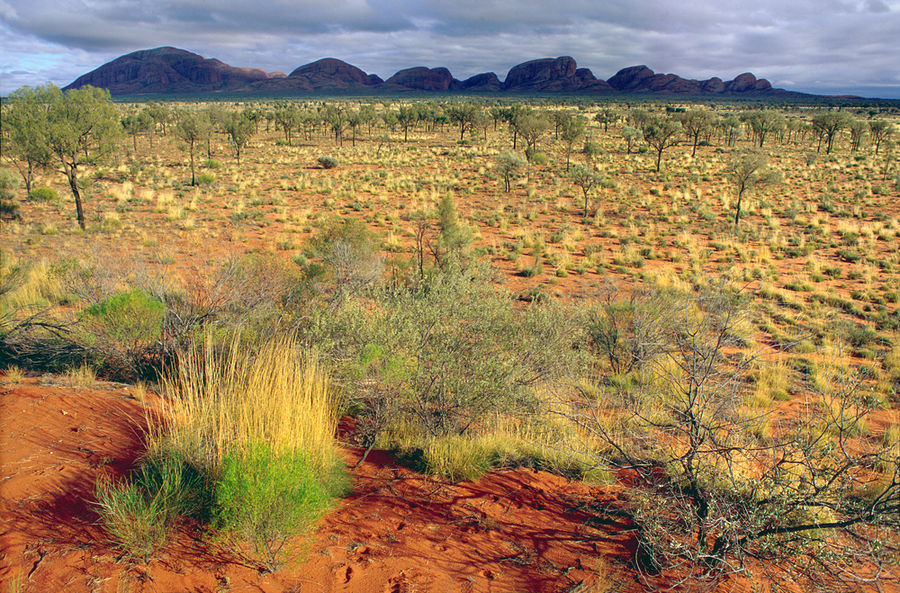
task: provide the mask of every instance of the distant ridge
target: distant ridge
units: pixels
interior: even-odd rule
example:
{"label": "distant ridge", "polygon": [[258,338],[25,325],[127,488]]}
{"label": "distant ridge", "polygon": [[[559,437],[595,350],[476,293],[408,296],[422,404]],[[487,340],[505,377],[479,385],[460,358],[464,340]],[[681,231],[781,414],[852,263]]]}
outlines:
{"label": "distant ridge", "polygon": [[727,82],[717,77],[706,80],[685,79],[675,74],[657,74],[645,65],[624,68],[608,80],[597,79],[588,68],[578,68],[573,57],[546,58],[528,61],[511,68],[503,81],[493,72],[478,74],[462,81],[455,79],[447,68],[414,67],[402,69],[385,81],[337,58],[324,58],[297,68],[287,75],[281,72],[268,73],[257,68],[239,68],[177,48],[160,47],[123,55],[76,79],[66,89],[89,85],[108,89],[113,96],[172,94],[182,95],[216,93],[257,95],[356,94],[398,93],[410,92],[544,94],[548,93],[606,95],[643,93],[669,95],[747,96],[770,97],[812,97],[805,94],[773,88],[769,81],[757,78],[751,73],[744,73]]}

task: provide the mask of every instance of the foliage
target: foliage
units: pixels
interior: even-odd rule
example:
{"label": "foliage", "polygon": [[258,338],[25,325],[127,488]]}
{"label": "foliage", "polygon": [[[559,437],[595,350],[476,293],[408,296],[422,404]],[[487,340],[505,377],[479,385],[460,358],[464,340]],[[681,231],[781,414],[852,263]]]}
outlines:
{"label": "foliage", "polygon": [[243,447],[231,450],[223,458],[221,476],[215,484],[215,509],[212,523],[227,540],[249,543],[251,551],[250,557],[262,563],[265,569],[273,571],[278,567],[282,550],[291,538],[307,530],[329,507],[335,490],[323,480],[315,463],[311,462],[307,454],[299,450],[279,452],[268,445],[250,442]]}
{"label": "foliage", "polygon": [[318,157],[317,161],[320,167],[324,169],[331,169],[335,168],[339,166],[339,161],[335,157],[329,156],[322,156]]}
{"label": "foliage", "polygon": [[18,181],[12,172],[5,169],[0,169],[0,220],[11,220],[19,217],[19,206],[13,200],[15,194],[15,190],[18,185]]}
{"label": "foliage", "polygon": [[526,159],[517,153],[512,151],[504,151],[498,155],[494,167],[497,174],[503,178],[505,186],[505,191],[508,193],[511,189],[511,181],[520,176],[522,171],[527,165]]}
{"label": "foliage", "polygon": [[[630,496],[634,517],[642,532],[635,561],[642,570],[653,572],[673,568],[695,582],[710,583],[742,569],[745,556],[768,562],[813,560],[826,566],[851,560],[858,551],[878,562],[880,546],[877,530],[867,531],[867,524],[896,529],[900,478],[895,458],[876,487],[867,476],[868,468],[885,457],[883,451],[859,452],[846,446],[846,440],[856,433],[869,408],[859,383],[841,373],[831,374],[822,394],[826,414],[793,427],[781,426],[778,431],[767,430],[765,414],[747,413],[742,385],[753,355],[730,361],[725,353],[741,341],[739,328],[746,313],[740,295],[721,287],[694,296],[678,293],[660,297],[659,338],[650,341],[661,348],[632,382],[612,384],[598,393],[580,387],[578,404],[568,414],[604,446],[597,450],[611,467],[628,468],[641,477]],[[859,495],[875,487],[868,497]],[[834,538],[835,531],[849,537]]]}

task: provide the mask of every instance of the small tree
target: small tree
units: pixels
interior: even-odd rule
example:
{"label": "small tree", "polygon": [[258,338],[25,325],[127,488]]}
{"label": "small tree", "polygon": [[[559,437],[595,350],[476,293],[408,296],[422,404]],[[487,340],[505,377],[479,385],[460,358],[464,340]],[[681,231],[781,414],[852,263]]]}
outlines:
{"label": "small tree", "polygon": [[679,119],[686,135],[692,142],[692,151],[691,156],[695,157],[697,146],[701,136],[708,133],[712,129],[713,119],[710,113],[706,111],[692,110],[683,114]]}
{"label": "small tree", "polygon": [[641,130],[635,127],[626,125],[622,128],[621,133],[623,138],[626,142],[626,150],[628,154],[631,154],[634,143],[641,140],[642,136]]}
{"label": "small tree", "polygon": [[580,116],[568,117],[562,124],[559,134],[560,139],[563,143],[566,155],[566,171],[569,171],[570,163],[570,157],[576,142],[584,136],[586,127],[586,119]]}
{"label": "small tree", "polygon": [[231,142],[235,149],[235,153],[238,165],[240,165],[241,154],[243,149],[249,142],[255,131],[255,124],[244,111],[240,113],[232,113],[226,122],[225,128]]}
{"label": "small tree", "polygon": [[521,172],[527,165],[526,159],[516,152],[510,151],[504,151],[497,157],[495,165],[495,171],[503,178],[505,185],[505,191],[508,193],[511,189],[511,181],[520,176]]}
{"label": "small tree", "polygon": [[190,157],[191,179],[191,185],[196,186],[195,167],[195,153],[197,146],[208,138],[211,133],[211,127],[208,119],[204,113],[200,113],[193,111],[185,111],[180,114],[174,130],[176,137],[182,140],[188,147]]}
{"label": "small tree", "polygon": [[596,158],[601,154],[600,145],[588,138],[585,142],[581,152],[584,156],[587,166],[592,167]]}
{"label": "small tree", "polygon": [[650,120],[643,128],[643,136],[645,141],[657,152],[656,171],[660,171],[662,155],[665,150],[678,144],[678,136],[681,131],[681,127],[679,123],[671,120],[656,117]]}
{"label": "small tree", "polygon": [[466,103],[458,105],[453,105],[447,111],[450,121],[458,125],[460,132],[460,140],[464,139],[465,132],[474,126],[477,118],[478,110],[477,106],[471,103]]}
{"label": "small tree", "polygon": [[10,94],[8,105],[3,112],[3,132],[9,135],[5,143],[5,150],[24,181],[26,193],[30,194],[36,170],[50,166],[52,155],[47,137],[48,111],[52,94],[48,87],[31,88],[25,87]]}
{"label": "small tree", "polygon": [[83,230],[86,226],[78,175],[79,169],[85,162],[103,157],[113,150],[121,132],[117,110],[111,100],[109,90],[86,86],[64,92],[52,85],[47,85],[47,94],[49,101],[47,140],[49,148],[68,180],[76,205],[77,222]]}
{"label": "small tree", "polygon": [[771,110],[756,110],[744,115],[743,118],[748,124],[756,139],[760,148],[763,146],[765,141],[769,134],[785,127],[786,121],[784,115],[779,112]]}
{"label": "small tree", "polygon": [[850,121],[850,116],[844,112],[834,112],[830,111],[815,115],[812,120],[812,124],[813,128],[819,136],[820,140],[820,146],[823,139],[826,141],[827,149],[826,151],[829,155],[832,151],[834,140],[840,131],[849,125]]}
{"label": "small tree", "polygon": [[768,159],[766,155],[756,151],[740,151],[734,155],[729,162],[726,171],[726,175],[730,182],[734,185],[737,196],[737,203],[735,211],[734,224],[736,230],[740,221],[742,202],[745,193],[760,185],[780,182],[781,176],[780,171],[768,168]]}
{"label": "small tree", "polygon": [[[651,346],[651,351],[640,348],[634,358],[626,352],[625,361],[636,360],[630,381],[600,382],[594,391],[580,386],[574,407],[570,399],[561,405],[592,439],[605,445],[599,451],[605,466],[633,471],[637,478],[629,489],[630,512],[640,532],[634,563],[648,574],[674,569],[678,577],[702,586],[714,585],[727,575],[744,570],[746,557],[766,565],[807,560],[813,572],[842,567],[852,579],[854,555],[862,552],[876,571],[896,550],[886,541],[900,525],[900,475],[897,458],[884,447],[871,449],[847,445],[874,401],[862,392],[862,384],[843,373],[831,374],[814,415],[770,430],[768,416],[747,411],[745,387],[746,375],[761,353],[728,356],[730,350],[742,348],[741,328],[750,312],[740,294],[718,285],[697,294],[657,293],[646,299],[619,306],[630,313],[623,328],[636,343]],[[635,305],[639,309],[637,331],[633,322]],[[876,465],[880,478],[871,476]]]}
{"label": "small tree", "polygon": [[848,126],[851,138],[851,152],[857,152],[861,145],[868,127],[865,121],[853,118],[849,120]]}
{"label": "small tree", "polygon": [[574,184],[580,187],[583,193],[584,203],[584,218],[588,217],[590,206],[590,193],[601,181],[601,177],[594,171],[592,167],[588,167],[584,165],[578,164],[573,167],[570,176]]}
{"label": "small tree", "polygon": [[883,120],[871,120],[869,123],[869,131],[873,142],[875,146],[875,154],[878,154],[881,145],[883,141],[890,139],[893,131],[893,126],[890,122]]}
{"label": "small tree", "polygon": [[143,133],[149,133],[155,124],[148,111],[144,109],[134,113],[130,114],[121,119],[122,126],[126,132],[132,136],[133,142],[133,147],[136,154],[137,150],[137,136]]}
{"label": "small tree", "polygon": [[526,144],[526,158],[531,159],[536,150],[537,144],[550,128],[551,122],[543,114],[531,112],[518,118],[517,123],[518,134],[522,137]]}

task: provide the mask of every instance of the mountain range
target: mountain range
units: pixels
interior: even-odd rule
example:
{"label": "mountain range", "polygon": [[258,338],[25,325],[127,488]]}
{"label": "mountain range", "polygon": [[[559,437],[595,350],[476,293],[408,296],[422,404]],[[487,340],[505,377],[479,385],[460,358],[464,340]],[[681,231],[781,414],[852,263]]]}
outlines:
{"label": "mountain range", "polygon": [[463,80],[455,79],[447,68],[412,67],[400,70],[386,80],[335,58],[326,58],[298,67],[289,74],[252,68],[240,68],[184,50],[171,47],[160,47],[123,55],[76,79],[66,89],[89,85],[108,89],[113,96],[172,94],[184,95],[213,93],[259,95],[352,94],[386,94],[410,92],[460,93],[577,94],[643,94],[746,96],[805,96],[800,93],[773,88],[769,81],[757,78],[751,73],[744,73],[727,82],[717,77],[706,80],[686,79],[674,74],[655,73],[645,65],[624,68],[607,80],[598,79],[588,68],[579,68],[572,57],[543,58],[522,63],[511,68],[502,82],[494,72],[478,74]]}

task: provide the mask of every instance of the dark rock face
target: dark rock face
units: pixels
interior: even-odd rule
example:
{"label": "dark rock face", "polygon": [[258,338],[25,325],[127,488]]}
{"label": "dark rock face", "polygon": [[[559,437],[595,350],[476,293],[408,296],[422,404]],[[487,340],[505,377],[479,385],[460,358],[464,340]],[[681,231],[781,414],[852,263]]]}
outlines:
{"label": "dark rock face", "polygon": [[169,47],[161,47],[155,49],[138,51],[118,58],[75,80],[66,89],[90,85],[109,89],[111,94],[165,93],[200,92],[237,89],[254,82],[267,79],[268,75],[263,70],[247,68],[235,68],[215,59],[207,59],[187,51]]}
{"label": "dark rock face", "polygon": [[362,86],[370,86],[372,82],[368,74],[356,67],[341,60],[333,58],[324,58],[297,68],[287,78],[303,80],[313,89],[322,88],[350,88]]}
{"label": "dark rock face", "polygon": [[622,69],[607,81],[613,88],[619,91],[630,91],[640,86],[645,79],[653,76],[654,72],[644,65],[634,66]]}
{"label": "dark rock face", "polygon": [[488,72],[475,75],[465,80],[460,83],[461,88],[467,90],[487,92],[496,92],[502,90],[502,84],[496,74],[492,72]]}
{"label": "dark rock face", "polygon": [[567,56],[556,58],[548,58],[529,61],[513,67],[508,73],[503,85],[504,90],[544,90],[548,87],[563,86],[559,83],[574,78],[576,70],[576,63],[574,59]]}
{"label": "dark rock face", "polygon": [[446,91],[451,89],[455,82],[449,70],[443,67],[430,69],[425,67],[414,67],[399,71],[385,81],[385,85],[394,85],[405,88],[414,90],[437,91]]}
{"label": "dark rock face", "polygon": [[217,92],[256,94],[362,93],[366,94],[415,91],[430,92],[451,92],[572,93],[595,94],[618,93],[703,94],[729,95],[733,94],[800,95],[773,88],[767,79],[758,79],[751,73],[743,73],[727,83],[716,77],[701,81],[682,78],[674,74],[657,74],[645,65],[624,68],[607,81],[599,79],[587,68],[578,68],[574,59],[567,56],[534,60],[512,67],[503,82],[492,72],[478,74],[463,81],[455,80],[447,68],[416,67],[400,70],[386,81],[336,58],[324,58],[297,68],[288,75],[280,72],[267,73],[258,69],[233,67],[215,59],[207,59],[190,52],[169,46],[124,55],[80,77],[66,88],[75,88],[88,85],[109,89],[112,95],[133,95],[157,93],[176,93],[183,94]]}
{"label": "dark rock face", "polygon": [[657,74],[644,65],[622,69],[608,81],[613,88],[621,92],[644,93],[690,94],[707,94],[762,93],[774,90],[766,79],[757,79],[752,73],[745,73],[726,83],[717,77],[701,81],[682,78],[674,74]]}

